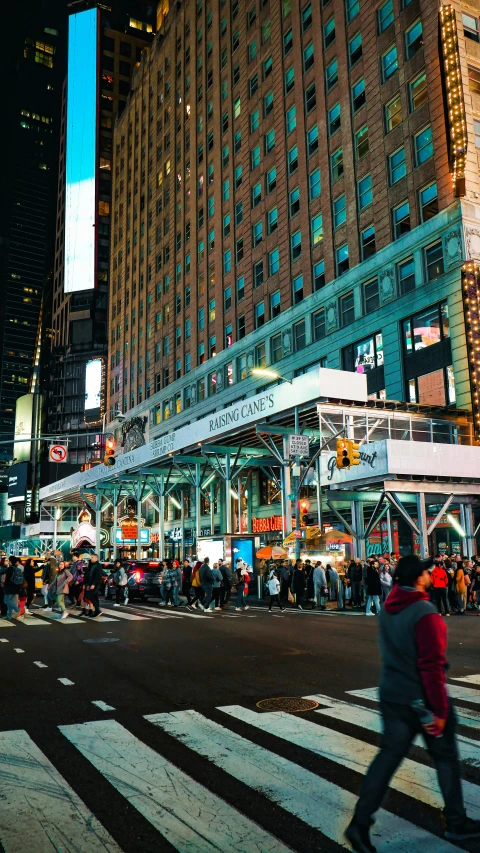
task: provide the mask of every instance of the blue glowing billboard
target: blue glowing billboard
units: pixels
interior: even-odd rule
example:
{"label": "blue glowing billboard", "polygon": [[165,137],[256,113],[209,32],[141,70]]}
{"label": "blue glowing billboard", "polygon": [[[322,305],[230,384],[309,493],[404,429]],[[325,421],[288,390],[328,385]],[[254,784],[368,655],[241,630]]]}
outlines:
{"label": "blue glowing billboard", "polygon": [[65,266],[64,291],[70,292],[95,288],[96,204],[96,188],[98,49],[98,9],[94,8],[69,16],[67,98],[66,168],[65,241]]}

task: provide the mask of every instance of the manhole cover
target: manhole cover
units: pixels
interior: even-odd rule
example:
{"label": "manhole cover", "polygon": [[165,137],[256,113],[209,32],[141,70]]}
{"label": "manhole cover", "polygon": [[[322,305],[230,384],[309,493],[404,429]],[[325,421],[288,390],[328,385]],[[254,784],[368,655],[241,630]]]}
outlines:
{"label": "manhole cover", "polygon": [[96,639],[89,639],[82,641],[85,643],[95,644],[100,643],[111,643],[119,641],[119,638],[98,638]]}
{"label": "manhole cover", "polygon": [[263,711],[282,712],[303,712],[316,709],[320,705],[316,701],[299,697],[279,697],[277,698],[265,699],[256,703],[256,706]]}

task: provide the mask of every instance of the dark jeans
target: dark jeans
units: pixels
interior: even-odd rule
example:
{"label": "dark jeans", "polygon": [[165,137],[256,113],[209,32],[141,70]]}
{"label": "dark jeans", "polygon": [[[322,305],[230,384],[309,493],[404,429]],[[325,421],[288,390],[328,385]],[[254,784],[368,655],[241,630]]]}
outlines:
{"label": "dark jeans", "polygon": [[188,598],[188,604],[192,604],[198,601],[202,602],[205,595],[204,591],[202,587],[197,587],[191,586]]}
{"label": "dark jeans", "polygon": [[228,604],[231,592],[231,587],[229,586],[224,586],[220,588],[220,606],[222,607]]}
{"label": "dark jeans", "polygon": [[280,601],[279,594],[273,594],[275,595],[270,594],[269,610],[272,610],[272,606],[274,603],[278,604],[278,608],[283,609],[281,604]]}
{"label": "dark jeans", "polygon": [[352,606],[361,606],[362,602],[361,593],[361,582],[357,581],[351,581],[351,596]]}
{"label": "dark jeans", "polygon": [[212,599],[213,591],[213,584],[209,583],[201,584],[205,594],[205,600],[203,601],[203,605],[205,608],[209,608]]}
{"label": "dark jeans", "polygon": [[99,591],[97,587],[92,590],[88,588],[85,592],[85,599],[93,605],[95,614],[96,615],[100,614],[99,595]]}
{"label": "dark jeans", "polygon": [[295,590],[295,597],[296,605],[297,607],[302,606],[304,599],[305,595],[305,591],[306,590],[303,589],[299,590]]}
{"label": "dark jeans", "polygon": [[442,613],[442,603],[444,608],[444,612],[447,613],[449,612],[449,608],[447,598],[447,592],[446,588],[433,588],[433,596],[434,602],[440,614]]}
{"label": "dark jeans", "polygon": [[236,607],[238,608],[247,606],[244,598],[244,586],[246,586],[242,583],[236,586]]}
{"label": "dark jeans", "polygon": [[30,607],[30,606],[35,599],[35,579],[32,579],[34,580],[28,582],[27,596],[27,600],[26,604],[27,608]]}
{"label": "dark jeans", "polygon": [[442,737],[437,738],[429,735],[424,731],[416,714],[409,706],[393,703],[381,702],[381,709],[384,730],[381,740],[380,751],[370,766],[363,781],[355,812],[355,821],[366,827],[370,825],[370,820],[380,806],[387,790],[390,780],[405,757],[414,738],[420,731],[423,735],[428,751],[435,765],[439,783],[445,803],[444,813],[447,822],[461,822],[465,815],[457,745],[455,735],[456,719],[453,707],[450,703],[448,718]]}
{"label": "dark jeans", "polygon": [[174,593],[174,588],[173,587],[169,588],[165,588],[165,605],[166,605],[170,602],[171,602],[173,606],[175,604]]}
{"label": "dark jeans", "polygon": [[213,590],[213,598],[215,606],[215,607],[219,607],[220,605],[220,598],[221,588],[219,587],[214,587]]}
{"label": "dark jeans", "polygon": [[117,585],[116,590],[116,603],[121,604],[123,604],[125,600],[125,595],[126,585],[122,585],[122,586]]}

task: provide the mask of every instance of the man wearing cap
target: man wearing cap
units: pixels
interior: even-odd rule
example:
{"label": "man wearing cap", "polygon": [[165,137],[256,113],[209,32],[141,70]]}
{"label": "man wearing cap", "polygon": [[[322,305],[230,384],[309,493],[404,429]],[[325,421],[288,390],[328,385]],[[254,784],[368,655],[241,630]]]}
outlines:
{"label": "man wearing cap", "polygon": [[[375,853],[368,834],[375,812],[379,809],[391,779],[406,755],[415,736],[421,731],[436,769],[445,805],[444,812],[446,823],[445,838],[455,842],[480,837],[480,821],[468,818],[465,813],[455,732],[456,720],[452,704],[447,693],[445,680],[447,634],[444,621],[428,597],[427,590],[431,583],[429,569],[433,560],[420,561],[416,556],[410,555],[399,560],[395,574],[393,588],[379,616],[379,641],[382,663],[380,686],[380,705],[383,723],[380,751],[372,763],[364,779],[354,816],[344,835],[357,853]],[[420,701],[424,708],[415,707]]]}

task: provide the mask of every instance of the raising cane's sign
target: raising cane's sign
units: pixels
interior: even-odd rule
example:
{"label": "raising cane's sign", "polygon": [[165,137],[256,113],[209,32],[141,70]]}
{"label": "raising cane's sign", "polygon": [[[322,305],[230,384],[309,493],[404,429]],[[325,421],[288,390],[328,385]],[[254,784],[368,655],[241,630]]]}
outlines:
{"label": "raising cane's sign", "polygon": [[252,529],[253,533],[276,532],[282,532],[282,516],[271,516],[266,518],[252,518]]}

